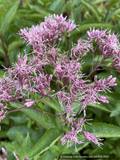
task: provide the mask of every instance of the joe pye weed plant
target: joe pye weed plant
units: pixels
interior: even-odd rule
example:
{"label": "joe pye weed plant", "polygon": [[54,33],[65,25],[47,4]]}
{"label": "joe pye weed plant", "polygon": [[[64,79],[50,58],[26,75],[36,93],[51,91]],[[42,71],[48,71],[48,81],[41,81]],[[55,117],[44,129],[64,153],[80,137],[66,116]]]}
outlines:
{"label": "joe pye weed plant", "polygon": [[[90,141],[102,148],[103,143],[99,137],[104,137],[104,133],[99,132],[99,128],[102,127],[108,128],[109,135],[111,130],[109,124],[92,125],[92,119],[87,119],[87,109],[88,105],[97,106],[101,103],[109,103],[106,97],[100,93],[106,92],[104,93],[110,92],[111,87],[117,85],[116,78],[109,74],[108,78],[100,79],[97,78],[96,71],[109,69],[113,71],[120,72],[120,45],[117,36],[109,31],[105,30],[98,30],[92,29],[88,31],[86,41],[81,38],[77,41],[77,44],[73,44],[71,49],[63,52],[61,48],[63,38],[71,31],[76,28],[76,26],[73,21],[62,15],[53,15],[45,18],[45,21],[36,26],[32,26],[31,28],[21,29],[19,34],[24,39],[26,43],[32,46],[33,50],[29,55],[25,54],[23,58],[20,54],[18,57],[18,62],[14,64],[12,68],[4,68],[7,70],[0,82],[0,105],[1,109],[0,114],[0,120],[3,120],[9,113],[24,110],[31,118],[36,119],[38,111],[43,119],[39,122],[42,126],[48,129],[45,134],[38,142],[38,143],[29,148],[23,156],[22,152],[22,148],[20,153],[14,153],[16,158],[16,159],[25,160],[33,158],[37,155],[40,155],[43,151],[48,149],[58,141],[60,141],[63,147],[69,147],[73,146],[77,152],[80,144],[82,147],[86,141]],[[84,65],[83,57],[88,54],[92,55],[91,71],[88,75],[82,72],[82,68]],[[47,105],[52,108],[52,112],[46,112],[43,107],[43,104]],[[2,150],[6,159],[9,158],[4,148]],[[113,132],[118,131],[120,134],[120,129],[114,126]],[[89,133],[88,129],[93,126],[95,130]],[[28,134],[25,140],[26,144],[30,138]],[[91,81],[89,77],[94,74],[94,79]],[[38,122],[39,120],[39,113],[38,115]],[[36,118],[34,114],[34,113],[36,113]]]}

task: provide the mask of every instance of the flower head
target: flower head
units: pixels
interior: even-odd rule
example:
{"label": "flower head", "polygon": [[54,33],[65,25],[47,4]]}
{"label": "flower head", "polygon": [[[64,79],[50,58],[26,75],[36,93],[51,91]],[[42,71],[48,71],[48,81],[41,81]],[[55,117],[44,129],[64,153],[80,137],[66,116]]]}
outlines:
{"label": "flower head", "polygon": [[96,144],[100,147],[100,146],[103,144],[97,141],[101,140],[103,139],[95,138],[97,137],[93,134],[88,133],[90,132],[83,131],[82,130],[83,134],[88,141],[91,141]]}

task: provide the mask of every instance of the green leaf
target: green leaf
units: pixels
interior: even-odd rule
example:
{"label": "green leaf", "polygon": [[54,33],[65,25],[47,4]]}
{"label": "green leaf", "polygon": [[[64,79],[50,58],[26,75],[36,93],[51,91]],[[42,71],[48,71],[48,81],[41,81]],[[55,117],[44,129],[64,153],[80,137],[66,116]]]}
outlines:
{"label": "green leaf", "polygon": [[22,145],[22,144],[24,141],[25,137],[22,133],[17,131],[16,134],[15,138],[20,145]]}
{"label": "green leaf", "polygon": [[[75,103],[77,102],[73,103],[72,104],[73,112],[78,113],[79,113],[82,107],[80,104],[81,103]],[[76,108],[76,106],[77,106],[77,107]]]}
{"label": "green leaf", "polygon": [[0,44],[0,54],[1,52],[4,56],[5,54],[3,47],[1,42]]}
{"label": "green leaf", "polygon": [[95,2],[94,0],[92,4],[94,5],[107,1],[105,0],[95,0]]}
{"label": "green leaf", "polygon": [[98,14],[94,7],[89,3],[83,0],[81,0],[81,2],[83,5],[85,7],[89,10],[98,21],[100,21],[99,15]]}
{"label": "green leaf", "polygon": [[111,0],[109,3],[108,9],[109,9],[113,6],[116,4],[114,3],[116,3],[120,0]]}
{"label": "green leaf", "polygon": [[69,1],[68,0],[65,6],[66,13],[67,12],[73,10],[74,8],[73,4]]}
{"label": "green leaf", "polygon": [[35,159],[33,160],[55,160],[55,155],[49,150],[48,150],[45,152],[41,155],[40,154],[40,158],[39,156],[38,159],[33,158]]}
{"label": "green leaf", "polygon": [[120,12],[120,8],[116,9],[115,10],[110,12],[107,18],[107,20],[111,19],[111,17],[116,16],[118,16]]}
{"label": "green leaf", "polygon": [[42,117],[45,122],[49,121],[48,120],[48,116],[45,112]]}
{"label": "green leaf", "polygon": [[40,0],[38,0],[38,4],[39,2],[43,7],[44,3]]}
{"label": "green leaf", "polygon": [[42,100],[43,103],[56,110],[56,111],[60,111],[58,112],[63,113],[63,111],[62,111],[58,102],[50,98],[49,98],[48,102],[47,100]]}
{"label": "green leaf", "polygon": [[56,129],[54,128],[50,128],[52,129],[47,130],[43,136],[36,144],[30,151],[28,155],[29,158],[31,158],[37,155],[38,154],[40,155],[41,154],[45,151],[47,150],[58,141],[61,137],[61,133],[58,133],[60,132]]}
{"label": "green leaf", "polygon": [[6,131],[4,130],[5,131],[0,131],[0,138],[7,138],[7,134],[6,136],[7,129]]}
{"label": "green leaf", "polygon": [[116,9],[114,13],[111,15],[114,16],[120,13],[120,8]]}
{"label": "green leaf", "polygon": [[25,135],[29,132],[31,135],[33,131],[33,129],[29,128],[25,125],[21,125],[19,126],[14,126],[9,129],[7,133],[7,135],[10,140],[14,140],[17,132],[19,132],[25,136],[27,136]]}
{"label": "green leaf", "polygon": [[20,145],[15,142],[2,142],[3,146],[7,149],[12,152],[16,152],[14,153],[19,154],[20,150]]}
{"label": "green leaf", "polygon": [[2,34],[6,34],[5,33],[9,27],[9,25],[13,19],[16,13],[20,0],[19,0],[15,2],[14,3],[6,13],[4,17],[3,18],[2,22],[1,23],[1,30]]}
{"label": "green leaf", "polygon": [[40,101],[38,105],[40,108],[40,109],[44,111],[44,107],[42,102]]}
{"label": "green leaf", "polygon": [[7,115],[0,123],[9,125],[10,121],[9,123],[9,115]]}
{"label": "green leaf", "polygon": [[22,124],[27,123],[27,122],[26,118],[24,114],[21,114],[16,117],[14,116],[10,116],[10,120],[11,118],[15,123]]}
{"label": "green leaf", "polygon": [[110,124],[104,123],[92,123],[92,125],[86,125],[86,131],[91,133],[97,136],[102,137],[107,137],[105,138],[114,137],[120,137],[120,128],[116,126]]}
{"label": "green leaf", "polygon": [[20,47],[24,45],[24,44],[17,41],[15,41],[11,43],[8,47],[8,54],[9,56],[11,52],[15,49]]}
{"label": "green leaf", "polygon": [[110,115],[110,117],[114,117],[120,114],[120,101],[118,101],[116,105],[116,107],[112,112]]}
{"label": "green leaf", "polygon": [[104,111],[111,112],[110,110],[109,110],[101,104],[95,104],[91,103],[86,106],[89,106],[94,107]]}
{"label": "green leaf", "polygon": [[[50,116],[49,115],[48,120],[49,121],[45,122],[42,117],[42,113],[39,112],[31,109],[25,109],[21,111],[23,112],[35,121],[36,121],[42,126],[47,129],[54,127],[56,127],[55,120],[54,122],[54,117]],[[15,108],[20,108],[25,107],[23,105],[16,103],[10,103],[11,106]]]}
{"label": "green leaf", "polygon": [[59,13],[59,10],[61,14],[60,8],[61,9],[62,8],[63,10],[64,6],[64,3],[66,2],[59,0],[55,0],[57,1],[53,0],[53,2],[50,4],[49,9],[50,10],[54,12],[55,14],[55,12]]}
{"label": "green leaf", "polygon": [[89,23],[81,25],[77,28],[79,29],[72,32],[70,37],[74,36],[76,34],[87,31],[88,30],[90,30],[90,28],[94,28],[98,29],[105,28],[112,28],[113,26],[109,24],[103,23]]}
{"label": "green leaf", "polygon": [[81,145],[83,146],[77,147],[77,152],[85,148],[90,142],[87,142],[85,143]]}
{"label": "green leaf", "polygon": [[36,12],[40,13],[43,17],[48,16],[51,14],[53,14],[53,12],[48,10],[44,8],[44,10],[41,6],[41,8],[36,5],[34,5],[28,4],[28,5],[30,9],[35,11]]}
{"label": "green leaf", "polygon": [[33,145],[33,144],[30,138],[29,134],[28,132],[27,136],[24,141],[21,147],[20,155],[19,156],[19,160],[24,160],[22,159],[27,158],[27,156],[30,150],[32,149]]}
{"label": "green leaf", "polygon": [[26,14],[25,17],[25,18],[29,20],[30,19],[32,19],[35,18],[33,19],[38,21],[39,18],[39,21],[44,21],[44,18],[42,14],[38,13],[28,13],[30,14]]}
{"label": "green leaf", "polygon": [[52,152],[53,154],[54,152],[54,156],[55,154],[57,157],[60,152],[59,148],[57,147],[59,146],[54,145],[50,147],[50,149]]}

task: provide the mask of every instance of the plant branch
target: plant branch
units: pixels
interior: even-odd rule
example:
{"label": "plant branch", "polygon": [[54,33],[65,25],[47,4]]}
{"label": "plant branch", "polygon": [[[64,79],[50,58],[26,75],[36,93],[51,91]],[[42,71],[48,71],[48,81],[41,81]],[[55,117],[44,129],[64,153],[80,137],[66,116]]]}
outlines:
{"label": "plant branch", "polygon": [[15,109],[11,111],[8,111],[6,114],[6,115],[10,113],[22,110],[26,109],[30,109],[40,112],[44,114],[47,114],[55,117],[59,117],[65,115],[66,113],[61,114],[57,115],[43,111],[35,108],[29,107],[23,107],[21,108]]}
{"label": "plant branch", "polygon": [[90,75],[95,71],[97,70],[97,69],[103,61],[104,59],[102,57],[102,59],[99,63],[95,68],[94,70],[89,73],[89,75],[84,79],[87,80]]}
{"label": "plant branch", "polygon": [[109,11],[109,10],[108,8],[106,15],[104,19],[104,23],[106,21]]}

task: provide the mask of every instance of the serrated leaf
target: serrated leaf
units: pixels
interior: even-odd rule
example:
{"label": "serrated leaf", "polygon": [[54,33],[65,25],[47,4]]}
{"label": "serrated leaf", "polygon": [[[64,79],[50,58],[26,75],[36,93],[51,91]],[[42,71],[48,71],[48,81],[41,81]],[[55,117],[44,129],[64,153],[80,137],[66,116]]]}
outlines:
{"label": "serrated leaf", "polygon": [[110,115],[110,117],[118,116],[120,113],[120,100],[118,103],[117,101],[116,107],[112,112]]}
{"label": "serrated leaf", "polygon": [[[47,129],[54,127],[56,127],[55,120],[54,122],[54,117],[50,116],[49,117],[47,122],[44,121],[42,117],[42,113],[39,112],[31,109],[26,109],[22,110],[22,112],[29,116],[31,118],[35,121],[36,121],[42,126]],[[19,108],[24,107],[23,105],[16,103],[10,103],[11,106],[15,108]]]}
{"label": "serrated leaf", "polygon": [[104,123],[92,123],[92,125],[86,125],[86,131],[91,133],[97,136],[102,137],[108,138],[113,137],[120,137],[120,128],[116,126],[110,124]]}
{"label": "serrated leaf", "polygon": [[82,5],[87,8],[98,21],[100,21],[99,15],[98,14],[94,7],[89,3],[83,0],[81,0]]}
{"label": "serrated leaf", "polygon": [[109,3],[108,9],[109,9],[113,6],[116,4],[114,3],[116,3],[120,0],[111,0]]}
{"label": "serrated leaf", "polygon": [[15,2],[14,3],[6,13],[4,17],[3,18],[2,22],[1,23],[1,28],[2,34],[6,34],[5,33],[9,27],[9,25],[13,19],[16,13],[20,0],[19,0]]}
{"label": "serrated leaf", "polygon": [[78,30],[73,31],[70,36],[70,37],[74,36],[74,35],[85,31],[90,30],[90,28],[100,29],[103,28],[112,28],[113,26],[109,24],[103,23],[89,23],[81,25],[78,27]]}
{"label": "serrated leaf", "polygon": [[43,152],[47,150],[59,140],[61,136],[61,132],[60,134],[59,131],[55,128],[50,128],[52,129],[47,130],[43,136],[36,144],[30,151],[28,155],[29,158],[31,158],[39,154],[39,155],[43,153]]}
{"label": "serrated leaf", "polygon": [[19,160],[24,160],[22,159],[27,158],[27,156],[30,150],[32,149],[33,145],[33,144],[30,138],[29,134],[28,132],[27,136],[24,141],[21,147],[20,155],[19,156]]}

